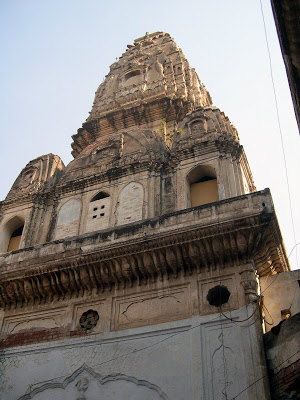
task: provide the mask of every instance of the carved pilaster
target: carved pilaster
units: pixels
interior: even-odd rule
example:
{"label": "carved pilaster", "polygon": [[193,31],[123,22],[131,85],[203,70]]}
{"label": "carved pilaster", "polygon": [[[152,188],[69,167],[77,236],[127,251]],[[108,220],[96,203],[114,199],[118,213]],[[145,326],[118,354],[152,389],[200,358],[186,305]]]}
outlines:
{"label": "carved pilaster", "polygon": [[257,291],[258,285],[257,281],[256,274],[253,268],[252,268],[250,264],[249,266],[247,266],[250,268],[245,270],[240,273],[241,279],[241,283],[244,289],[247,303],[251,303],[256,302],[258,298]]}

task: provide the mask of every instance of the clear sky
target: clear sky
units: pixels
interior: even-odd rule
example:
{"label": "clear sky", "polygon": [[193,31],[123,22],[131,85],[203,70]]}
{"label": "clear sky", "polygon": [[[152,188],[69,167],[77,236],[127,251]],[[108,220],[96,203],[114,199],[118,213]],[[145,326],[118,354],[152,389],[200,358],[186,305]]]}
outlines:
{"label": "clear sky", "polygon": [[[211,94],[214,105],[223,110],[238,130],[241,142],[245,149],[257,189],[270,188],[272,193],[288,255],[295,244],[292,227],[282,151],[260,4],[260,0],[153,0],[149,1],[137,0],[116,1],[92,0],[1,0],[0,5],[1,80],[0,103],[1,110],[0,117],[1,136],[0,147],[0,199],[4,199],[17,176],[29,161],[41,155],[51,153],[59,155],[67,165],[71,160],[71,137],[86,119],[91,108],[95,91],[109,70],[109,66],[125,51],[126,45],[147,32],[164,31],[171,34]],[[288,170],[297,243],[300,239],[299,175],[300,167],[299,136],[286,75],[269,0],[262,0],[266,23]],[[295,249],[290,259],[292,268],[297,268]]]}

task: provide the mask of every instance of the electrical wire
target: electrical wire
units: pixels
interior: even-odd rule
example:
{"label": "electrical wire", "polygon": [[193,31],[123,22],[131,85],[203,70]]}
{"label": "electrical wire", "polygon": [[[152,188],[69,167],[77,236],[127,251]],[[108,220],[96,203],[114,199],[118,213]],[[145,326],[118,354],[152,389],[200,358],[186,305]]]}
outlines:
{"label": "electrical wire", "polygon": [[274,325],[274,321],[272,316],[268,309],[264,303],[262,303],[263,310],[264,309],[265,309],[270,317],[272,321],[271,323],[267,321],[265,317],[263,317],[263,318],[266,324],[267,323],[268,325],[272,325],[270,326]]}
{"label": "electrical wire", "polygon": [[[232,400],[236,400],[239,396],[252,386],[261,380],[268,376],[268,374],[266,374],[264,375],[249,385],[244,389],[236,395],[232,397]],[[298,350],[298,351],[289,357],[281,363],[274,368],[275,371],[278,368],[293,357],[300,352],[300,350]]]}
{"label": "electrical wire", "polygon": [[245,322],[249,320],[256,312],[260,304],[260,301],[262,301],[258,299],[256,307],[252,314],[247,318],[242,320],[234,320],[230,317],[227,317],[222,311],[220,306],[221,313],[224,317],[232,322],[239,323]]}
{"label": "electrical wire", "polygon": [[[152,344],[139,349],[136,349],[132,351],[113,358],[90,366],[93,367],[100,366],[105,364],[127,356],[153,347],[180,334],[183,334],[197,328],[201,326],[201,323],[196,325],[182,331],[173,334],[166,337],[159,341]],[[40,385],[44,383],[54,381],[69,376],[69,374],[65,374],[54,378],[50,380],[46,380],[33,384],[29,385],[30,389],[30,394],[33,386]],[[268,376],[264,375],[249,385],[231,399],[234,400],[238,397],[249,388],[261,380]],[[298,351],[274,368],[276,369],[300,352],[300,349]],[[231,320],[231,322],[243,322],[241,321],[234,320],[228,317],[222,312],[222,315],[226,318]],[[255,312],[252,313],[250,317],[254,315],[258,307],[256,307]],[[228,380],[224,383],[226,384],[225,389],[228,385]],[[220,319],[219,315],[213,320]],[[250,320],[249,316],[245,321]],[[267,311],[270,315],[268,309]],[[226,365],[223,366],[226,368]]]}
{"label": "electrical wire", "polygon": [[[294,219],[293,215],[290,188],[288,176],[286,157],[285,152],[282,133],[281,125],[279,115],[278,105],[276,91],[274,82],[272,64],[270,51],[269,46],[267,33],[264,14],[262,4],[262,0],[260,0],[260,5],[263,22],[265,36],[268,54],[270,68],[270,72],[273,89],[276,109],[277,119],[279,130],[282,150],[284,162],[285,172],[287,187],[288,191],[289,205],[290,210],[292,227],[295,245],[297,243],[294,223]],[[298,258],[297,249],[296,251],[296,257],[297,267],[298,265]]]}
{"label": "electrical wire", "polygon": [[[172,337],[181,333],[184,333],[195,328],[200,326],[202,324],[199,324],[195,326],[188,329],[183,332],[179,332],[169,336],[166,338],[154,344],[141,349],[135,350],[129,353],[116,357],[113,359],[105,361],[101,363],[92,365],[92,367],[98,366],[114,360],[130,354],[132,354],[154,346]],[[261,377],[249,385],[244,389],[236,395],[232,397],[232,400],[234,400],[238,397],[249,388],[269,375],[266,374]],[[30,385],[30,388],[35,385],[44,383],[48,382],[62,378],[69,376],[69,374],[67,374],[52,379],[47,381],[45,380],[35,384]],[[300,350],[296,352],[281,363],[277,365],[274,369],[275,370],[293,357],[300,352]]]}
{"label": "electrical wire", "polygon": [[291,255],[293,251],[296,247],[297,246],[300,244],[300,242],[299,242],[295,244],[292,249],[288,257],[288,259]]}
{"label": "electrical wire", "polygon": [[274,280],[261,292],[261,295],[275,282],[279,275],[279,273],[277,273]]}
{"label": "electrical wire", "polygon": [[[152,344],[139,349],[136,349],[127,353],[118,356],[100,363],[91,365],[91,367],[93,367],[100,366],[105,364],[116,360],[127,356],[133,354],[143,351],[158,345],[163,342],[177,335],[185,333],[201,326],[202,325],[201,323],[194,326],[188,328],[182,331],[174,333]],[[71,374],[64,374],[66,375],[61,375],[49,380],[42,381],[35,384],[31,384],[30,387],[34,386],[35,385],[53,381],[56,380],[69,376]],[[215,320],[219,319],[219,315],[214,319]],[[91,344],[90,346],[95,346],[95,344]],[[101,345],[103,344],[102,342]]]}
{"label": "electrical wire", "polygon": [[[118,356],[108,360],[103,361],[103,362],[91,365],[91,367],[97,367],[108,363],[127,356],[133,354],[143,351],[158,345],[163,342],[170,339],[175,336],[188,332],[201,326],[202,324],[203,323],[199,323],[194,326],[190,327],[179,332],[174,333],[152,344],[139,349],[136,349],[127,353]],[[56,380],[69,376],[69,374],[65,374],[56,377],[49,380],[45,380],[34,384],[28,385],[31,387],[40,384],[53,381]],[[215,321],[220,318],[219,315],[214,319],[211,321]],[[87,345],[85,347],[95,346],[94,342],[93,344]],[[14,356],[8,357],[10,356],[4,358],[13,358]],[[227,319],[229,319],[228,316]],[[234,320],[231,321],[234,322]],[[1,356],[0,359],[2,358]],[[30,390],[31,393],[31,388]]]}

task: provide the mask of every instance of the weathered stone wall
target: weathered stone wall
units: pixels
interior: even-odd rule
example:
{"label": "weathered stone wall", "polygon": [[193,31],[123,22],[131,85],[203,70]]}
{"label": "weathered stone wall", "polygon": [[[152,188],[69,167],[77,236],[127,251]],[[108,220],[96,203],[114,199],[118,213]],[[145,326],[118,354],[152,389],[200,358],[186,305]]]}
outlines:
{"label": "weathered stone wall", "polygon": [[26,311],[20,307],[7,309],[1,320],[1,337],[0,344],[1,348],[38,342],[60,338],[76,336],[84,336],[87,332],[80,327],[80,318],[82,314],[90,309],[97,311],[100,317],[97,326],[93,329],[93,333],[97,333],[109,331],[115,331],[187,318],[198,315],[216,314],[219,310],[214,306],[209,304],[207,297],[209,290],[218,285],[226,286],[230,293],[229,300],[221,307],[224,312],[237,309],[245,305],[247,301],[242,283],[244,280],[242,271],[250,269],[248,265],[241,265],[234,270],[232,268],[222,269],[222,276],[218,271],[209,273],[205,272],[186,278],[183,273],[175,279],[165,279],[154,282],[149,281],[146,285],[135,284],[118,289],[116,286],[112,291],[106,290],[100,294],[97,290],[79,292],[78,296],[72,296],[68,293],[51,301],[49,309],[49,301],[37,301],[26,307]]}
{"label": "weathered stone wall", "polygon": [[[31,161],[20,174],[6,199],[0,203],[0,311],[1,354],[0,391],[2,400],[28,399],[43,400],[75,399],[88,400],[103,398],[108,400],[169,399],[176,400],[269,399],[262,341],[262,330],[257,292],[257,277],[290,270],[269,190],[256,193],[250,169],[236,130],[224,113],[214,107],[209,94],[169,34],[157,32],[136,40],[111,68],[103,83],[98,88],[89,118],[72,138],[74,160],[65,168],[58,157],[50,154]],[[206,201],[221,200],[191,208],[191,185],[202,179],[216,179],[215,196]],[[20,249],[7,253],[7,244],[14,228],[20,221],[25,223]]]}
{"label": "weathered stone wall", "polygon": [[[236,324],[218,313],[208,316],[188,318],[183,320],[115,332],[106,332],[95,334],[89,334],[84,337],[46,342],[35,345],[28,345],[7,349],[1,353],[1,398],[5,400],[18,399],[61,400],[79,398],[89,400],[100,397],[110,400],[122,399],[127,400],[146,398],[156,399],[193,400],[205,399],[220,400],[226,394],[229,398],[233,398],[249,386],[239,398],[251,400],[269,399],[265,380],[260,378],[266,375],[265,367],[256,360],[260,358],[261,346],[254,324],[241,325],[237,328]],[[244,319],[252,312],[252,308],[243,307],[230,314],[235,320]],[[99,322],[107,317],[101,313]],[[257,385],[250,385],[258,379]],[[175,294],[170,291],[170,298]]]}
{"label": "weathered stone wall", "polygon": [[266,318],[270,324],[266,324],[266,331],[271,330],[272,326],[278,325],[284,318],[295,315],[300,312],[300,291],[299,287],[300,275],[300,270],[296,270],[292,271],[284,272],[275,275],[260,277],[260,287],[264,299],[264,303],[269,311],[270,315],[266,314]]}
{"label": "weathered stone wall", "polygon": [[299,399],[300,379],[300,312],[286,320],[282,321],[269,332],[264,335],[264,342],[269,373],[272,400]]}

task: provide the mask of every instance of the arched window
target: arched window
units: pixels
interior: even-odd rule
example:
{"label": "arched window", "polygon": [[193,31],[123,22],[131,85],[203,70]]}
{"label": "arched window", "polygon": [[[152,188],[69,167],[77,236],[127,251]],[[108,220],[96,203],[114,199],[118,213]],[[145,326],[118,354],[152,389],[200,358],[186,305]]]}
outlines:
{"label": "arched window", "polygon": [[91,202],[93,202],[104,199],[104,198],[108,198],[109,196],[109,194],[105,192],[101,192],[97,193],[95,196],[94,195],[90,201]]}
{"label": "arched window", "polygon": [[19,249],[20,247],[22,236],[24,225],[24,221],[21,217],[15,216],[6,223],[0,230],[0,253],[8,252]]}
{"label": "arched window", "polygon": [[7,250],[8,252],[11,251],[19,249],[20,244],[22,236],[24,225],[22,225],[14,231],[11,236],[10,239]]}
{"label": "arched window", "polygon": [[98,230],[107,228],[109,226],[110,216],[111,200],[110,195],[106,192],[99,192],[91,198],[88,208],[88,212],[85,231],[88,232],[96,231]]}
{"label": "arched window", "polygon": [[216,172],[214,168],[210,166],[206,165],[202,165],[194,168],[188,175],[188,181],[190,189],[190,203],[191,207],[193,207],[214,202],[219,200]]}

